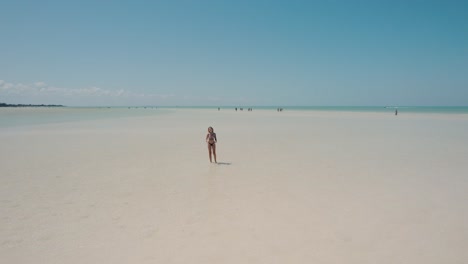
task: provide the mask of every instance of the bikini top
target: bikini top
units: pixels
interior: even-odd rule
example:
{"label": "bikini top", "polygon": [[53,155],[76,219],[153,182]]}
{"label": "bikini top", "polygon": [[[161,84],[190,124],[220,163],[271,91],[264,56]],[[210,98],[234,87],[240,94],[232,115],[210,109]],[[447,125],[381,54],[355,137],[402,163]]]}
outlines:
{"label": "bikini top", "polygon": [[208,136],[208,140],[211,141],[216,141],[217,139],[216,138],[216,134],[214,133],[209,133]]}

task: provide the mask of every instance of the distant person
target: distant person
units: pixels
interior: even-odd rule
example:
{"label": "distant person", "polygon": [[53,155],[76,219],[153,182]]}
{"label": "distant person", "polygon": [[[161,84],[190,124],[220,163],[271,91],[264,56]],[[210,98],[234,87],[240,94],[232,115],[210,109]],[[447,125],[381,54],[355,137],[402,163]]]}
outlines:
{"label": "distant person", "polygon": [[212,154],[214,157],[215,163],[217,163],[216,156],[216,146],[217,140],[216,133],[214,133],[214,131],[212,127],[208,127],[208,132],[206,136],[206,141],[208,146],[209,158],[211,163],[212,161]]}
{"label": "distant person", "polygon": [[395,109],[395,115],[398,115],[398,109]]}

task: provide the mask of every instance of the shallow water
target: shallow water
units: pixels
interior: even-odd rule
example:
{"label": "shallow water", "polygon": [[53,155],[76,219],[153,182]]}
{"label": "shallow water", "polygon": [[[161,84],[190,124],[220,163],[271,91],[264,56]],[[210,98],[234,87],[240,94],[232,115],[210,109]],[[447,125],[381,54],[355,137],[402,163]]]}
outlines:
{"label": "shallow water", "polygon": [[[32,108],[28,107],[10,108],[11,107],[0,108],[0,128],[46,124],[55,123],[72,122],[116,118],[120,118],[138,116],[149,116],[165,114],[172,112],[178,109],[210,109],[217,110],[219,107],[207,106],[198,106],[196,107],[113,107],[61,107],[53,108],[43,107]],[[354,106],[285,106],[283,111],[321,111],[344,112],[359,112],[394,113],[397,108],[399,114],[409,113],[434,114],[468,114],[468,107],[418,107],[406,106],[398,107]],[[266,110],[277,111],[278,107],[268,106],[243,107],[243,111],[247,111],[248,107],[254,110]],[[236,106],[224,106],[219,109],[223,111],[230,110],[235,111]]]}
{"label": "shallow water", "polygon": [[131,108],[125,107],[115,108],[99,107],[77,107],[43,108],[11,108],[0,108],[0,127],[13,127],[29,125],[35,125],[55,123],[72,122],[93,120],[139,116],[160,115],[171,111],[167,109],[151,108]]}

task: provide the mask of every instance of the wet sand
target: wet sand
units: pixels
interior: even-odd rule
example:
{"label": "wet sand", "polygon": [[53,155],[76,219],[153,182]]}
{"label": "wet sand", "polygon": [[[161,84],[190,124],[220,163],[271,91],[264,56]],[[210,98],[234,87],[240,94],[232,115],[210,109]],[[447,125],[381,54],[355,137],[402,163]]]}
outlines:
{"label": "wet sand", "polygon": [[[104,119],[0,128],[0,259],[6,263],[352,263],[360,264],[391,263],[466,263],[468,259],[468,121],[467,115],[370,113],[259,110],[238,112],[230,109],[214,110],[173,109],[161,115]],[[210,164],[205,139],[207,126],[213,126],[218,137],[218,164]]]}

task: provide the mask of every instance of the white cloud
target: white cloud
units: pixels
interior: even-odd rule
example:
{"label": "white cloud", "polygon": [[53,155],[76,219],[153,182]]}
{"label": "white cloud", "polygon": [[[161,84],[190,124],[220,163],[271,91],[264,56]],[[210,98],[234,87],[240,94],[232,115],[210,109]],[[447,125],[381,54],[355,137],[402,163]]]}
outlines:
{"label": "white cloud", "polygon": [[19,98],[23,100],[36,101],[47,101],[52,100],[59,103],[70,101],[76,102],[80,101],[84,103],[88,101],[94,101],[99,100],[100,104],[115,103],[117,99],[123,103],[128,102],[138,102],[138,100],[144,100],[140,102],[161,103],[160,100],[164,100],[176,96],[172,94],[151,94],[137,93],[120,89],[107,89],[93,86],[80,88],[66,88],[49,85],[41,81],[35,82],[31,84],[15,83],[9,83],[3,80],[0,80],[0,97]]}
{"label": "white cloud", "polygon": [[123,88],[122,90],[121,88],[120,90],[116,92],[115,96],[121,96],[124,92]]}
{"label": "white cloud", "polygon": [[149,97],[153,97],[156,98],[167,99],[172,97],[176,97],[175,96],[174,94],[150,94],[145,96]]}
{"label": "white cloud", "polygon": [[134,96],[135,94],[126,92],[122,89],[118,90],[105,89],[98,87],[72,88],[66,88],[51,86],[43,82],[36,82],[30,85],[21,83],[14,84],[6,82],[2,80],[0,82],[0,88],[7,93],[19,94],[24,95],[35,95],[39,94],[44,95],[50,95],[48,94],[67,96],[119,96],[123,95]]}
{"label": "white cloud", "polygon": [[0,91],[3,90],[7,90],[13,87],[14,87],[14,85],[10,83],[5,82],[4,80],[0,80]]}
{"label": "white cloud", "polygon": [[37,87],[43,87],[47,86],[47,84],[43,82],[36,82],[33,84]]}

